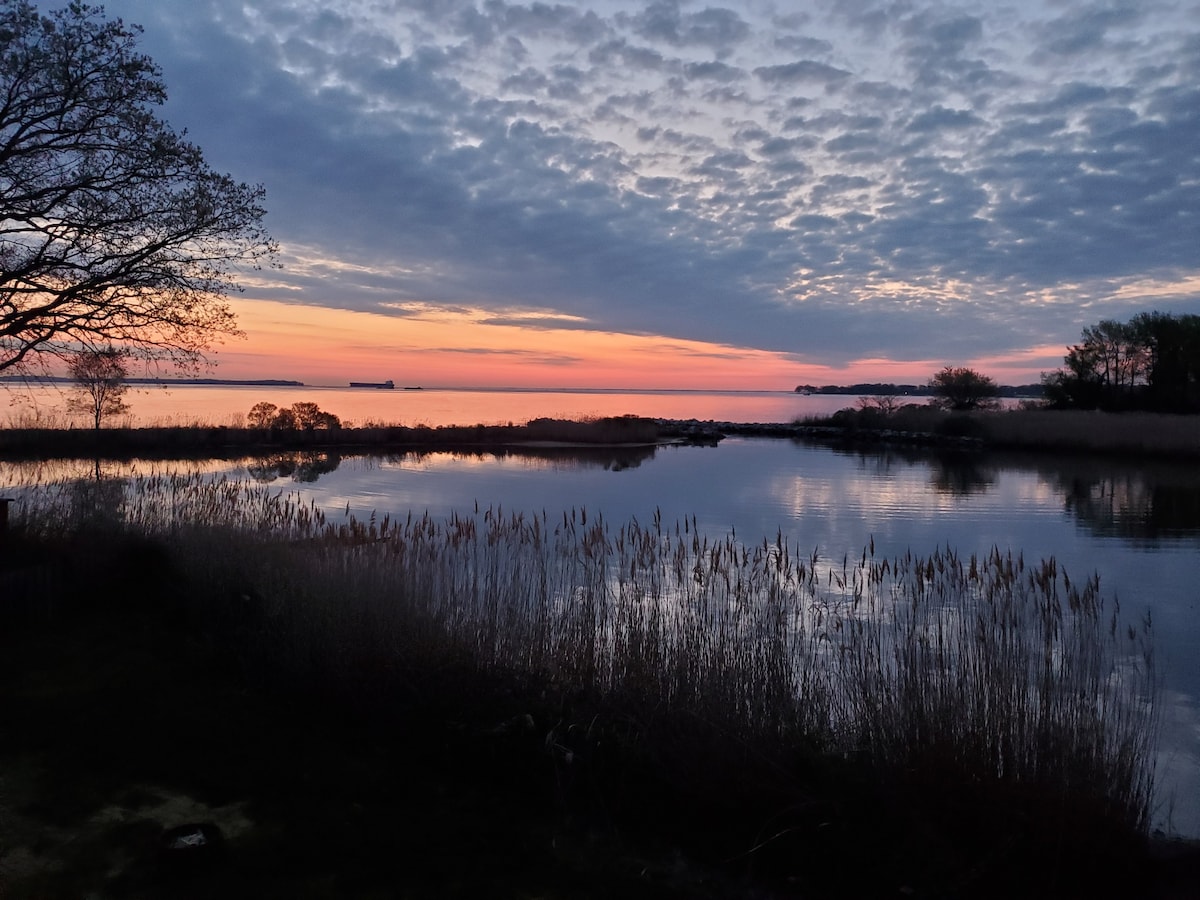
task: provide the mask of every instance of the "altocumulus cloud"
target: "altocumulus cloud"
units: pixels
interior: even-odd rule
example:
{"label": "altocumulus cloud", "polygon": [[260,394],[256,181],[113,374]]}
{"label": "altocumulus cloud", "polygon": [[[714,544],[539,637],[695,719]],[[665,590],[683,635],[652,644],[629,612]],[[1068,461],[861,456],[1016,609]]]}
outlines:
{"label": "altocumulus cloud", "polygon": [[1147,308],[1200,312],[1200,297],[1185,288],[1200,276],[1200,11],[1191,0],[1163,0],[1151,7],[1127,2],[910,3],[828,0],[802,15],[782,16],[766,1],[725,7],[686,2],[347,1],[333,11],[315,0],[208,0],[186,4],[108,0],[107,14],[145,25],[144,48],[161,64],[171,97],[165,115],[202,145],[214,165],[268,188],[271,228],[285,246],[285,267],[254,296],[394,314],[412,303],[558,316],[578,328],[653,334],[796,353],[800,360],[835,364],[866,357],[963,359],[1077,338],[1081,325]]}

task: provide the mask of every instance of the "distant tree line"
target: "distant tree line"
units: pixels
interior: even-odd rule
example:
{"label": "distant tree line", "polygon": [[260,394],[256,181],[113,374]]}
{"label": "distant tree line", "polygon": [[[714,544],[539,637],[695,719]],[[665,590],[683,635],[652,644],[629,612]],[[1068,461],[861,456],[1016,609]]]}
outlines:
{"label": "distant tree line", "polygon": [[1080,343],[1069,347],[1062,368],[1042,376],[1040,385],[1000,386],[971,369],[946,367],[926,384],[861,383],[850,385],[797,385],[796,392],[816,394],[853,394],[874,398],[868,405],[884,408],[880,398],[908,395],[934,397],[937,404],[953,410],[993,408],[997,397],[1044,397],[1050,407],[1114,411],[1141,410],[1176,413],[1200,413],[1200,315],[1156,312],[1139,313],[1125,323],[1109,319],[1083,329]]}
{"label": "distant tree line", "polygon": [[1127,322],[1105,320],[1083,330],[1081,342],[1069,348],[1062,369],[1042,376],[1046,398],[1055,407],[1110,410],[1145,410],[1182,413],[1200,413],[1200,315],[1180,315],[1152,312],[1138,314]]}
{"label": "distant tree line", "polygon": [[[927,385],[922,386],[919,394],[932,397],[928,405],[953,412],[968,412],[986,410],[995,410],[1001,408],[1001,388],[988,376],[966,367],[946,366],[932,377]],[[890,416],[900,411],[906,406],[919,405],[904,403],[903,396],[891,391],[859,396],[858,407],[865,412],[880,413]]]}
{"label": "distant tree line", "polygon": [[[923,397],[932,397],[939,396],[939,391],[933,383],[920,384],[859,383],[848,385],[827,385],[823,386],[803,385],[795,387],[795,392],[825,395],[898,396],[908,395]],[[1044,389],[1042,384],[1026,384],[1013,386],[1003,385],[994,385],[995,397],[1042,397]]]}

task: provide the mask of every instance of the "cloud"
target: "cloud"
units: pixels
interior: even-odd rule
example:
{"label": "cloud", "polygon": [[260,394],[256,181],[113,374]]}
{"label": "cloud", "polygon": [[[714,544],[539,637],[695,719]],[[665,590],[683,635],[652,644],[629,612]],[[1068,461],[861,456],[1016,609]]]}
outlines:
{"label": "cloud", "polygon": [[732,47],[746,38],[750,30],[739,14],[729,9],[708,7],[696,13],[683,13],[679,2],[652,2],[640,14],[619,17],[631,23],[635,33],[645,39],[662,41],[672,46],[709,46],[720,55],[727,53]]}
{"label": "cloud", "polygon": [[[551,353],[544,351],[532,351],[510,348],[500,348],[457,346],[444,346],[440,347],[420,347],[419,351],[434,354],[517,359],[526,364],[544,366],[574,366],[584,361],[582,357],[574,356],[568,353]],[[506,322],[500,321],[494,324],[509,324]]]}
{"label": "cloud", "polygon": [[1200,22],[1177,11],[1147,17],[1132,6],[1030,1],[1008,10],[964,0],[951,12],[931,4],[840,0],[799,16],[771,19],[756,10],[662,2],[635,9],[611,2],[347,2],[333,10],[312,0],[215,1],[167,7],[149,0],[109,0],[108,12],[145,25],[144,48],[162,67],[171,98],[164,114],[197,141],[215,167],[268,188],[269,226],[284,245],[286,267],[261,288],[267,298],[408,316],[413,302],[492,311],[490,321],[510,323],[516,308],[565,317],[572,327],[797,353],[828,365],[873,355],[915,359],[1069,342],[1111,302],[1130,310],[1164,297],[1200,312],[1195,291],[1131,295],[1125,284],[1186,282],[1200,271]]}
{"label": "cloud", "polygon": [[950,109],[938,105],[913,117],[905,127],[909,132],[926,132],[965,128],[984,124],[982,119],[971,111]]}
{"label": "cloud", "polygon": [[1049,23],[1051,31],[1056,35],[1046,46],[1050,52],[1062,55],[1075,55],[1100,48],[1111,31],[1116,28],[1136,23],[1141,19],[1142,13],[1133,5],[1118,5],[1105,7],[1092,7],[1071,11]]}
{"label": "cloud", "polygon": [[850,72],[821,62],[810,60],[800,60],[789,63],[758,67],[753,70],[754,75],[767,84],[778,86],[784,86],[805,83],[813,83],[829,85],[835,84],[850,76]]}
{"label": "cloud", "polygon": [[819,56],[826,56],[834,52],[834,47],[832,43],[826,40],[800,35],[785,35],[777,35],[774,39],[774,44],[777,49],[790,56],[805,58],[811,58]]}
{"label": "cloud", "polygon": [[666,58],[659,52],[650,47],[634,45],[623,39],[614,39],[591,50],[589,54],[589,61],[596,65],[611,65],[616,63],[628,68],[643,70],[647,72],[657,72],[666,68]]}
{"label": "cloud", "polygon": [[744,72],[740,69],[715,60],[684,64],[683,71],[688,79],[703,79],[721,82],[731,82],[736,81],[744,77]]}

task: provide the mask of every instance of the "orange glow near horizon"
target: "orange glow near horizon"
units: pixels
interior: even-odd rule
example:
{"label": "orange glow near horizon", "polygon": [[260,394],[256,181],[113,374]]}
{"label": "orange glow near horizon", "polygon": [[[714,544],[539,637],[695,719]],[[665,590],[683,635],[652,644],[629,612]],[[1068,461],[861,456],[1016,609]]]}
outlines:
{"label": "orange glow near horizon", "polygon": [[971,366],[987,373],[1000,384],[1038,384],[1042,373],[1049,373],[1063,366],[1067,347],[1062,344],[1047,344],[1012,352],[1008,354],[981,358],[974,361]]}
{"label": "orange glow near horizon", "polygon": [[[839,367],[805,363],[802,356],[657,336],[631,335],[555,326],[556,319],[529,318],[530,325],[487,324],[486,316],[418,308],[398,316],[239,298],[230,300],[246,339],[227,342],[214,357],[218,364],[212,375],[224,379],[289,379],[316,385],[340,385],[352,380],[374,381],[393,380],[400,386],[471,387],[746,390],[790,390],[800,384],[843,384],[867,382],[923,383],[946,362],[932,360],[904,361],[870,357]],[[1005,383],[1036,381],[1045,348],[1034,348],[1019,355],[953,363],[973,366]],[[1051,368],[1061,362],[1062,348],[1056,348],[1057,360]]]}

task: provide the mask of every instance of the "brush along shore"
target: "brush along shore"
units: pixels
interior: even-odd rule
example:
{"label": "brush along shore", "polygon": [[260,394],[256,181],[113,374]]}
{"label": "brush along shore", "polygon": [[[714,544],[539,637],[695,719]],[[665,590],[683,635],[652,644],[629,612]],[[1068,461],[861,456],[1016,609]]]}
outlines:
{"label": "brush along shore", "polygon": [[301,429],[192,426],[93,429],[18,427],[0,429],[0,455],[9,458],[63,458],[97,456],[111,458],[246,454],[308,449],[387,450],[400,448],[449,449],[536,446],[646,446],[667,443],[717,444],[724,436],[775,437],[863,443],[898,443],[967,449],[994,449],[1111,454],[1132,457],[1200,458],[1200,416],[1133,412],[1117,413],[1031,409],[962,413],[951,413],[931,406],[909,405],[889,412],[877,409],[845,409],[828,416],[787,423],[657,419],[629,416],[576,420],[541,418],[522,424],[451,426],[372,425],[355,427]]}
{"label": "brush along shore", "polygon": [[647,446],[684,439],[664,429],[654,420],[630,416],[577,420],[541,418],[517,425],[426,426],[380,425],[327,428],[246,428],[219,426],[122,427],[90,429],[20,427],[0,429],[0,455],[10,458],[66,458],[97,455],[109,458],[123,458],[136,455],[166,458],[203,454],[248,454],[290,450],[325,449],[349,450],[410,448],[449,449],[530,446]]}
{"label": "brush along shore", "polygon": [[930,405],[907,405],[892,411],[872,408],[845,409],[826,417],[809,419],[794,425],[801,434],[817,437],[863,441],[911,442],[994,449],[1110,454],[1128,457],[1155,457],[1200,458],[1200,415],[1179,415],[1140,412],[1112,413],[1092,411],[1036,409],[966,412],[949,412]]}
{"label": "brush along shore", "polygon": [[0,802],[0,872],[8,896],[539,896],[543,897],[1152,896],[1170,886],[1149,851],[1157,693],[1149,622],[1128,618],[1089,580],[999,549],[985,558],[932,555],[823,561],[777,540],[747,545],[697,534],[691,522],[611,525],[581,510],[531,517],[481,509],[465,516],[330,521],[314,506],[237,481],[165,476],[137,481],[120,500],[78,481],[43,487],[23,500],[0,550],[0,694],[6,714],[0,749],[6,775]]}
{"label": "brush along shore", "polygon": [[1107,454],[1129,457],[1194,459],[1200,456],[1200,416],[1137,412],[1113,413],[1096,411],[1019,409],[997,411],[951,412],[929,405],[912,404],[888,411],[874,408],[845,408],[827,416],[811,417],[789,423],[760,423],[660,420],[664,433],[698,442],[717,441],[726,436],[775,437],[835,442],[905,444],[943,448],[977,450],[990,449]]}

